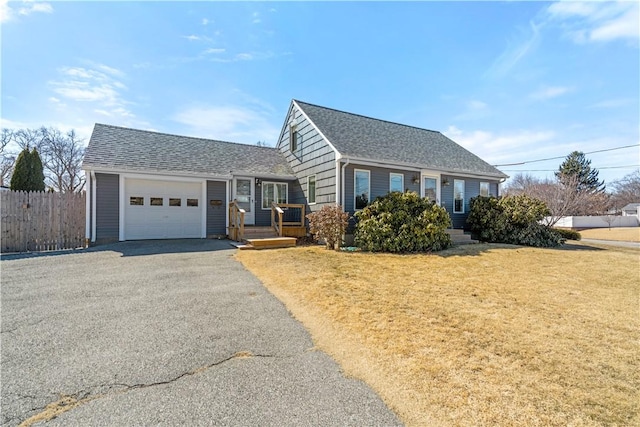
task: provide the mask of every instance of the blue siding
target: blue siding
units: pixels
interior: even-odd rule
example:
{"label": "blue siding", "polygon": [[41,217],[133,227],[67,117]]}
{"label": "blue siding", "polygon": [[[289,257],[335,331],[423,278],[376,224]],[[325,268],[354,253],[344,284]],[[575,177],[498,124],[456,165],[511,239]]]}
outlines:
{"label": "blue siding", "polygon": [[[207,206],[206,210],[207,214],[206,225],[207,229],[206,233],[207,237],[214,236],[226,235],[226,220],[227,200],[226,189],[227,183],[220,181],[207,181]],[[212,206],[211,201],[213,200],[218,200],[222,202],[220,205]]]}
{"label": "blue siding", "polygon": [[105,241],[119,240],[119,174],[110,174],[96,173],[96,235],[96,240]]}
{"label": "blue siding", "polygon": [[[490,195],[498,197],[498,185],[499,181],[495,180],[481,179],[465,177],[460,177],[449,175],[442,175],[442,181],[448,180],[449,184],[441,187],[442,206],[447,210],[452,220],[453,228],[461,229],[466,227],[466,221],[469,211],[469,200],[478,196],[480,192],[480,182],[489,182]],[[464,205],[464,213],[453,213],[454,201],[454,179],[464,180],[465,184]]]}
{"label": "blue siding", "polygon": [[[262,185],[256,185],[255,192],[255,226],[267,226],[271,225],[271,209],[262,209]],[[288,183],[288,203],[305,203],[304,196],[300,197],[300,184],[296,181],[280,181],[265,178],[264,181],[279,183]]]}
{"label": "blue siding", "polygon": [[379,196],[385,195],[389,192],[390,184],[390,173],[400,173],[404,175],[404,190],[420,192],[420,184],[413,184],[413,176],[419,176],[419,172],[409,171],[404,171],[400,169],[396,169],[357,165],[349,164],[345,169],[345,210],[352,215],[355,211],[354,206],[354,169],[370,171],[370,199],[372,200]]}

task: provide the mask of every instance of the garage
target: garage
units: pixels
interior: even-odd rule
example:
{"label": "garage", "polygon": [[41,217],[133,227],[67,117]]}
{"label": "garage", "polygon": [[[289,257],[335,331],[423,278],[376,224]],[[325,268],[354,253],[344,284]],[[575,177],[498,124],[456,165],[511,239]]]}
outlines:
{"label": "garage", "polygon": [[132,179],[126,178],[124,184],[124,240],[188,238],[203,238],[203,217],[202,182],[191,182],[156,180],[140,179]]}

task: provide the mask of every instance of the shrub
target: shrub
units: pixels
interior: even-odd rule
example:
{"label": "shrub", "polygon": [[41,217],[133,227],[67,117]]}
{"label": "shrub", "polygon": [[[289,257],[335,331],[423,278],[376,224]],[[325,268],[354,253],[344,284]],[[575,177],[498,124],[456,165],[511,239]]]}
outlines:
{"label": "shrub", "polygon": [[581,240],[581,235],[578,231],[569,229],[565,229],[556,228],[552,229],[557,233],[561,235],[564,239],[569,240]]}
{"label": "shrub", "polygon": [[338,205],[329,206],[325,205],[317,212],[306,215],[306,217],[309,221],[310,231],[316,240],[324,240],[326,245],[327,249],[338,249],[343,235],[347,226],[349,217],[348,213],[342,211],[342,207]]}
{"label": "shrub", "polygon": [[371,204],[355,214],[357,221],[354,236],[356,246],[365,250],[375,252],[388,252],[397,253],[435,251],[445,249],[451,245],[450,237],[445,231],[451,224],[451,220],[445,209],[426,199],[422,198],[415,192],[392,192],[384,196],[376,198]]}
{"label": "shrub", "polygon": [[550,213],[544,202],[526,195],[519,195],[504,198],[486,197],[480,196],[470,199],[470,212],[467,219],[467,223],[472,232],[478,239],[486,242],[515,244],[538,247],[553,247],[561,245],[565,240],[562,235],[555,230],[539,222]]}

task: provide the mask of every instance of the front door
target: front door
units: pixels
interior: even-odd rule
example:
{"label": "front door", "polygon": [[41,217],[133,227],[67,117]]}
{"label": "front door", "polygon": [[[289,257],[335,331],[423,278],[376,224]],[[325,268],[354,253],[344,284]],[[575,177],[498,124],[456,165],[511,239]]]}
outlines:
{"label": "front door", "polygon": [[239,207],[245,210],[245,225],[255,225],[255,215],[254,178],[246,177],[236,177],[234,180],[234,186],[233,197],[237,202]]}
{"label": "front door", "polygon": [[436,203],[439,203],[438,179],[434,176],[423,176],[423,185],[422,189],[423,193],[422,196]]}

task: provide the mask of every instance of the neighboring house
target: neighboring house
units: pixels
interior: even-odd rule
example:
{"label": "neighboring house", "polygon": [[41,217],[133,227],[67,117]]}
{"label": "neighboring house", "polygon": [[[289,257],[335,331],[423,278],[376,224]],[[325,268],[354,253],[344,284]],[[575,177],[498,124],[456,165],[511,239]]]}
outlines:
{"label": "neighboring house", "polygon": [[640,203],[629,203],[622,208],[622,216],[636,216],[640,218]]}
{"label": "neighboring house", "polygon": [[463,228],[468,213],[469,200],[478,195],[498,195],[499,185],[507,176],[440,133],[309,104],[294,100],[290,105],[276,148],[262,147],[174,135],[96,124],[85,154],[83,166],[87,176],[87,236],[92,242],[101,241],[172,238],[203,238],[228,234],[229,202],[236,199],[245,212],[245,225],[271,225],[271,202],[304,204],[307,212],[319,210],[325,204],[341,204],[350,214],[360,209],[376,197],[391,191],[412,190],[443,205],[451,216],[454,228]]}

